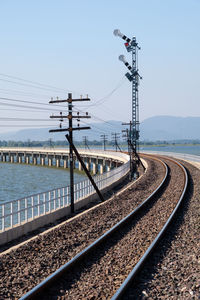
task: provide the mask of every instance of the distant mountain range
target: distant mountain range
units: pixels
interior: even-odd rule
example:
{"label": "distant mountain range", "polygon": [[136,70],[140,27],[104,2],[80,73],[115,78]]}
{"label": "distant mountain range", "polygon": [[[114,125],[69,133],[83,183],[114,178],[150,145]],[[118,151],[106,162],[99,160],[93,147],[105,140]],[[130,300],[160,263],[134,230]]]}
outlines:
{"label": "distant mountain range", "polygon": [[153,141],[158,140],[173,140],[196,139],[200,139],[200,117],[183,117],[163,116],[157,116],[146,119],[142,122],[140,126],[140,140],[149,140]]}
{"label": "distant mountain range", "polygon": [[[147,119],[140,123],[140,140],[143,141],[173,140],[192,139],[200,139],[200,117],[184,117],[162,116],[156,116]],[[0,134],[0,140],[6,140],[21,141],[34,140],[41,141],[50,139],[55,140],[65,140],[65,133],[49,133],[49,128],[41,128],[37,129],[34,128],[30,129],[26,129],[13,132],[6,133]],[[115,133],[120,133],[126,127],[122,126],[122,121],[115,121],[111,120],[111,121],[99,123],[94,123],[90,124],[92,130],[87,130],[79,131],[74,132],[74,138],[77,142],[83,140],[83,136],[87,136],[89,140],[100,140],[100,135],[105,133],[110,141],[111,139],[111,134],[117,132]]]}

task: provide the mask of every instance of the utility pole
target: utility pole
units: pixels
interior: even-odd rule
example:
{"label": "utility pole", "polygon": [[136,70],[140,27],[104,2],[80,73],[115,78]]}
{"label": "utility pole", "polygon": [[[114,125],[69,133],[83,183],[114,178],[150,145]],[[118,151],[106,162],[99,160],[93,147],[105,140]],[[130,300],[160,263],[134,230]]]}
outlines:
{"label": "utility pole", "polygon": [[120,138],[119,135],[119,133],[112,133],[111,136],[113,140],[112,140],[114,144],[116,151],[116,153],[118,148],[121,153],[121,150],[118,143],[118,139]]}
{"label": "utility pole", "polygon": [[[72,114],[73,107],[72,102],[83,101],[90,101],[90,99],[88,98],[72,99],[72,95],[70,92],[68,95],[68,99],[62,100],[52,100],[48,103],[63,103],[67,102],[68,104],[68,115],[63,115],[61,111],[59,116],[55,116],[53,115],[49,117],[53,119],[55,119],[56,118],[60,120],[60,129],[53,129],[48,131],[51,132],[61,132],[68,131],[69,133],[69,138],[72,142],[73,144],[73,131],[90,129],[90,127],[80,127],[78,123],[78,127],[73,127],[73,120],[74,118],[78,120],[82,118],[91,118],[87,112],[85,116],[80,116],[78,112],[76,116]],[[70,188],[71,208],[71,213],[74,213],[74,176],[73,155],[73,149],[71,143],[69,143],[69,149],[70,169]],[[62,123],[64,119],[68,119],[68,128],[62,128]]]}
{"label": "utility pole", "polygon": [[52,148],[53,147],[52,140],[50,137],[49,142],[49,147]]}
{"label": "utility pole", "polygon": [[113,32],[115,36],[117,36],[121,37],[125,42],[124,44],[127,51],[132,53],[132,66],[127,62],[124,55],[119,55],[119,60],[123,62],[127,68],[128,68],[129,72],[125,74],[125,75],[130,82],[132,82],[132,121],[130,135],[131,148],[130,149],[133,161],[135,165],[135,167],[131,170],[134,172],[133,177],[137,176],[136,172],[133,170],[137,170],[137,166],[141,161],[138,154],[139,146],[139,110],[138,91],[139,79],[142,79],[138,72],[138,57],[137,53],[140,48],[136,40],[136,36],[131,39],[129,38],[125,35],[120,32],[121,31],[117,29]]}
{"label": "utility pole", "polygon": [[102,138],[103,144],[103,148],[105,152],[106,149],[106,143],[108,139],[107,140],[107,135],[103,134],[101,135],[100,136],[101,140]]}
{"label": "utility pole", "polygon": [[87,142],[87,136],[83,136],[83,141],[85,148],[86,150],[86,148],[90,149]]}

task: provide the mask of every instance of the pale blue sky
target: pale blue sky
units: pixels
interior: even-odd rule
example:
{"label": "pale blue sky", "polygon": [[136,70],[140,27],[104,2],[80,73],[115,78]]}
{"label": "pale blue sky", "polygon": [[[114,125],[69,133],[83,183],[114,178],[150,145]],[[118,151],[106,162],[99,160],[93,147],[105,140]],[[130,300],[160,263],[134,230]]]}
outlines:
{"label": "pale blue sky", "polygon": [[[0,73],[59,87],[66,90],[66,94],[19,85],[4,80],[17,81],[0,74],[0,97],[3,97],[48,103],[51,96],[58,96],[62,98],[71,90],[76,98],[80,93],[89,95],[92,100],[89,105],[106,96],[119,85],[117,90],[100,105],[85,108],[96,117],[91,121],[98,121],[97,117],[104,120],[115,120],[129,121],[131,117],[131,83],[123,77],[127,70],[123,64],[117,59],[120,54],[124,54],[130,62],[131,56],[127,53],[122,40],[113,36],[113,30],[118,28],[129,37],[136,36],[137,40],[141,47],[139,54],[139,69],[143,79],[140,85],[139,95],[140,111],[140,121],[155,115],[200,116],[200,87],[199,83],[200,73],[200,0],[120,0],[75,0],[71,1],[65,0],[0,0],[0,55],[1,63]],[[11,117],[48,118],[50,112],[25,112],[10,110],[9,106],[0,105],[0,117]],[[5,127],[0,129],[4,131],[9,129]],[[10,121],[5,124],[12,125]],[[5,123],[0,120],[0,125]],[[6,102],[0,99],[0,103]],[[35,93],[29,95],[24,93]]]}

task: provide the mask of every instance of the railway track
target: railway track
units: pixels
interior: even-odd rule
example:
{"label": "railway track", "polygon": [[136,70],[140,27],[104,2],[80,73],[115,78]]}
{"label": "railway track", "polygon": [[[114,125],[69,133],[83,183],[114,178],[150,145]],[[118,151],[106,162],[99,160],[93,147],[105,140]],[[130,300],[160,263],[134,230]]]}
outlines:
{"label": "railway track", "polygon": [[159,186],[141,203],[130,213],[116,224],[99,238],[83,250],[26,294],[19,299],[101,299],[120,299],[130,284],[136,277],[138,272],[161,238],[172,220],[181,202],[187,187],[187,173],[182,165],[168,158],[162,159],[165,170],[165,174],[163,179]]}

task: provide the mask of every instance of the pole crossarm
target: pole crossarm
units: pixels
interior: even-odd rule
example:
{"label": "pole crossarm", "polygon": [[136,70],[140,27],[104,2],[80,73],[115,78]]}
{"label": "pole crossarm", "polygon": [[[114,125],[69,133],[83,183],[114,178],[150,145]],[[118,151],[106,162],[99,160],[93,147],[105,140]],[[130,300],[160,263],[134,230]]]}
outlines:
{"label": "pole crossarm", "polygon": [[69,119],[73,118],[77,119],[86,118],[88,119],[92,117],[87,115],[86,116],[74,115],[73,116],[69,115],[66,116],[60,115],[56,116],[50,116],[51,119]]}
{"label": "pole crossarm", "polygon": [[90,101],[90,98],[83,98],[77,99],[73,99],[67,98],[69,99],[59,100],[53,100],[49,101],[49,104],[58,103],[63,103],[67,102],[68,103],[75,102]]}
{"label": "pole crossarm", "polygon": [[54,129],[48,131],[52,133],[53,132],[61,132],[70,131],[74,131],[87,130],[92,128],[88,126],[89,127],[82,127],[68,128]]}

